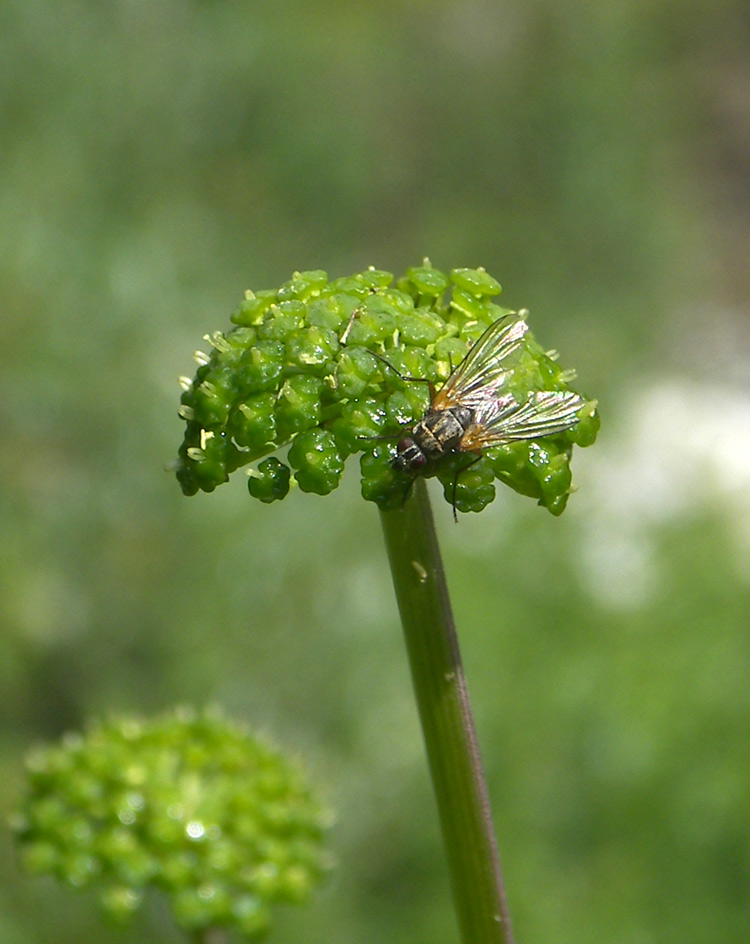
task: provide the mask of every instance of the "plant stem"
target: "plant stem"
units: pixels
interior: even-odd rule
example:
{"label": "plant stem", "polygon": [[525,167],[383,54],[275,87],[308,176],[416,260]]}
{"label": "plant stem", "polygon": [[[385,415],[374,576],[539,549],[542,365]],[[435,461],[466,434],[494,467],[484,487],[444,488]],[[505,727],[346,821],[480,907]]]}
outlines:
{"label": "plant stem", "polygon": [[415,483],[412,495],[401,510],[380,512],[409,657],[411,670],[448,861],[458,918],[464,944],[514,944],[492,823],[487,790],[478,749],[447,587],[425,482],[420,478]]}
{"label": "plant stem", "polygon": [[229,937],[226,931],[222,928],[211,927],[198,932],[195,944],[229,944]]}

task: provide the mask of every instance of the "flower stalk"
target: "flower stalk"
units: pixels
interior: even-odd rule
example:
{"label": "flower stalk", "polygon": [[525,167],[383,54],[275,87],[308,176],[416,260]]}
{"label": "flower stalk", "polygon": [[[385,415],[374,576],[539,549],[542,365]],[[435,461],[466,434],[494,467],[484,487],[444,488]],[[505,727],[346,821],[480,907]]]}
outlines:
{"label": "flower stalk", "polygon": [[186,425],[175,472],[185,495],[212,491],[238,469],[247,466],[249,495],[265,503],[284,499],[293,488],[326,496],[338,486],[348,457],[359,456],[362,497],[378,504],[401,616],[464,944],[512,944],[513,939],[487,796],[446,584],[424,479],[434,474],[455,514],[481,510],[495,498],[496,481],[534,499],[555,516],[562,514],[572,490],[570,462],[574,446],[591,446],[599,428],[597,405],[570,387],[576,372],[558,365],[556,353],[542,348],[528,329],[526,310],[514,312],[493,302],[502,285],[483,269],[456,268],[443,273],[426,260],[394,281],[392,274],[375,268],[333,281],[321,270],[298,272],[277,290],[250,291],[232,317],[235,329],[207,336],[213,352],[198,353],[195,379],[184,378],[180,414]]}
{"label": "flower stalk", "polygon": [[425,481],[420,478],[414,483],[413,494],[402,509],[381,511],[381,520],[408,652],[412,677],[438,809],[463,944],[514,944],[487,793],[444,572]]}

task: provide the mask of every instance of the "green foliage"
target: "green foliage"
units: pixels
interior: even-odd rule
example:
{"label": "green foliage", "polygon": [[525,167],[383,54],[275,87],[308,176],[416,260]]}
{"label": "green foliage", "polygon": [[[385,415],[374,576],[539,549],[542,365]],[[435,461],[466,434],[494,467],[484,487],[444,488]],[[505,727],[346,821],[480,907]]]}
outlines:
{"label": "green foliage", "polygon": [[[186,495],[212,490],[227,479],[232,471],[290,443],[287,466],[280,459],[252,470],[248,492],[266,503],[286,496],[292,481],[303,491],[326,495],[338,486],[347,456],[362,452],[362,495],[385,509],[399,507],[408,491],[410,477],[392,469],[395,445],[384,449],[380,440],[395,441],[420,419],[429,403],[428,383],[444,381],[486,327],[508,312],[490,301],[502,288],[484,269],[454,269],[448,276],[426,263],[411,269],[394,286],[392,274],[373,269],[331,282],[323,271],[298,272],[277,291],[250,292],[232,316],[236,329],[208,336],[213,348],[211,355],[198,354],[199,368],[192,382],[185,380],[180,412],[187,425],[176,474]],[[461,511],[479,511],[495,498],[494,476],[559,515],[564,509],[571,486],[570,461],[573,444],[590,445],[600,425],[593,400],[583,407],[576,427],[540,441],[513,442],[487,452],[487,460],[469,469],[473,456],[447,455],[427,471],[441,478],[447,500]],[[571,377],[528,334],[507,380],[507,388],[521,403],[531,391],[566,391]],[[410,383],[402,378],[425,380],[424,385]]]}
{"label": "green foliage", "polygon": [[[585,387],[607,402],[608,440],[575,458],[575,479],[589,482],[555,521],[503,488],[483,518],[447,528],[452,588],[499,828],[518,941],[552,944],[653,941],[663,944],[723,944],[750,940],[750,786],[747,514],[731,471],[743,469],[742,422],[722,433],[724,412],[743,392],[740,339],[747,282],[746,129],[740,91],[746,70],[750,8],[745,0],[580,5],[559,0],[495,5],[158,3],[47,4],[10,0],[0,6],[3,57],[2,244],[0,647],[2,816],[16,797],[18,758],[30,741],[51,740],[109,705],[150,713],[174,701],[219,699],[294,743],[310,744],[336,795],[340,891],[279,915],[273,942],[455,942],[419,739],[377,539],[371,542],[372,508],[346,487],[325,501],[295,500],[267,510],[222,488],[204,508],[189,507],[161,469],[176,449],[171,378],[186,371],[197,338],[223,322],[246,286],[278,286],[293,268],[351,272],[373,260],[392,271],[430,248],[436,260],[481,260],[506,286],[509,307],[529,306],[536,334],[577,366]],[[86,903],[22,874],[0,830],[0,940],[5,944],[175,944],[154,908],[125,930],[93,926]],[[676,431],[669,410],[638,411],[651,385],[680,381],[678,402],[689,409],[691,389],[714,412],[715,426]],[[712,454],[729,441],[737,450],[706,470],[690,456],[697,440]],[[310,323],[337,329],[326,300],[308,303]],[[461,340],[437,341],[436,357],[459,363]],[[355,484],[367,452],[352,457],[342,484]],[[434,270],[413,279],[440,295]],[[410,384],[405,396],[426,398],[423,384]],[[696,478],[675,505],[675,485]]]}
{"label": "green foliage", "polygon": [[271,904],[305,902],[326,871],[326,857],[320,846],[327,817],[298,768],[257,737],[213,713],[196,714],[181,710],[150,721],[119,719],[92,726],[84,735],[69,734],[59,744],[36,749],[27,759],[27,791],[13,822],[26,869],[37,874],[51,874],[74,888],[98,887],[100,903],[109,915],[124,922],[139,907],[148,886],[165,892],[178,925],[192,932],[224,927],[246,940],[258,940],[269,931]]}

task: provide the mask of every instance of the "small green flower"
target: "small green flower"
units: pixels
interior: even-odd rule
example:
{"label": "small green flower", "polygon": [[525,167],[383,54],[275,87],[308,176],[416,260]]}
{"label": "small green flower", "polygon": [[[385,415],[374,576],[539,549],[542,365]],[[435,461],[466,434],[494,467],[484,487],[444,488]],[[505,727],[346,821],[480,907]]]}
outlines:
{"label": "small green flower", "polygon": [[93,726],[85,735],[67,735],[60,744],[36,749],[29,757],[27,790],[12,821],[25,867],[34,874],[51,874],[75,888],[96,887],[102,907],[112,917],[124,922],[139,908],[146,888],[157,887],[167,895],[178,925],[193,933],[222,927],[249,941],[264,937],[271,924],[270,907],[279,902],[303,903],[330,867],[321,845],[328,816],[311,792],[300,770],[268,745],[216,713],[196,714],[184,709],[151,721],[120,719]]}
{"label": "small green flower", "polygon": [[284,498],[289,493],[291,473],[289,467],[273,456],[261,461],[255,470],[251,470],[248,480],[248,487],[250,494],[266,504]]}
{"label": "small green flower", "polygon": [[338,486],[344,466],[344,461],[338,448],[333,434],[327,430],[318,428],[304,432],[296,437],[289,450],[288,457],[290,464],[295,470],[295,477],[301,490],[324,495],[329,493]]}
{"label": "small green flower", "polygon": [[[398,441],[410,435],[430,404],[430,382],[437,392],[488,327],[510,312],[491,301],[502,288],[484,269],[456,268],[446,275],[426,261],[395,282],[391,274],[372,268],[355,275],[330,281],[324,271],[297,272],[277,291],[250,292],[232,317],[237,328],[210,336],[211,354],[198,354],[199,367],[193,381],[186,380],[179,413],[186,422],[185,438],[178,455],[177,476],[185,494],[214,490],[235,470],[288,446],[287,462],[266,460],[250,472],[249,493],[266,503],[284,497],[294,482],[304,491],[326,494],[338,485],[348,455],[361,454],[362,495],[385,509],[401,507],[414,475],[391,467]],[[570,460],[573,447],[593,444],[600,424],[595,401],[581,400],[571,427],[537,439],[503,442],[468,453],[449,452],[420,472],[440,478],[447,499],[459,511],[478,511],[494,499],[496,478],[560,515],[571,490]],[[522,404],[545,392],[570,396],[571,371],[564,371],[527,332],[503,379],[502,393]]]}

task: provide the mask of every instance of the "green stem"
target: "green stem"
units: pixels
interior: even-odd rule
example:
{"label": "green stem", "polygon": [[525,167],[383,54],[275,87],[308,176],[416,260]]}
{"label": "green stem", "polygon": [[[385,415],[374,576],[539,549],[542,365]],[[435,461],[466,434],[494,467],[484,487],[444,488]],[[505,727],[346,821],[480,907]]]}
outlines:
{"label": "green stem", "polygon": [[454,897],[464,944],[514,944],[485,783],[446,583],[425,482],[420,478],[415,483],[413,494],[401,510],[380,513],[410,661],[411,670],[451,876]]}
{"label": "green stem", "polygon": [[226,930],[222,928],[211,927],[197,932],[195,944],[229,944],[229,936]]}

